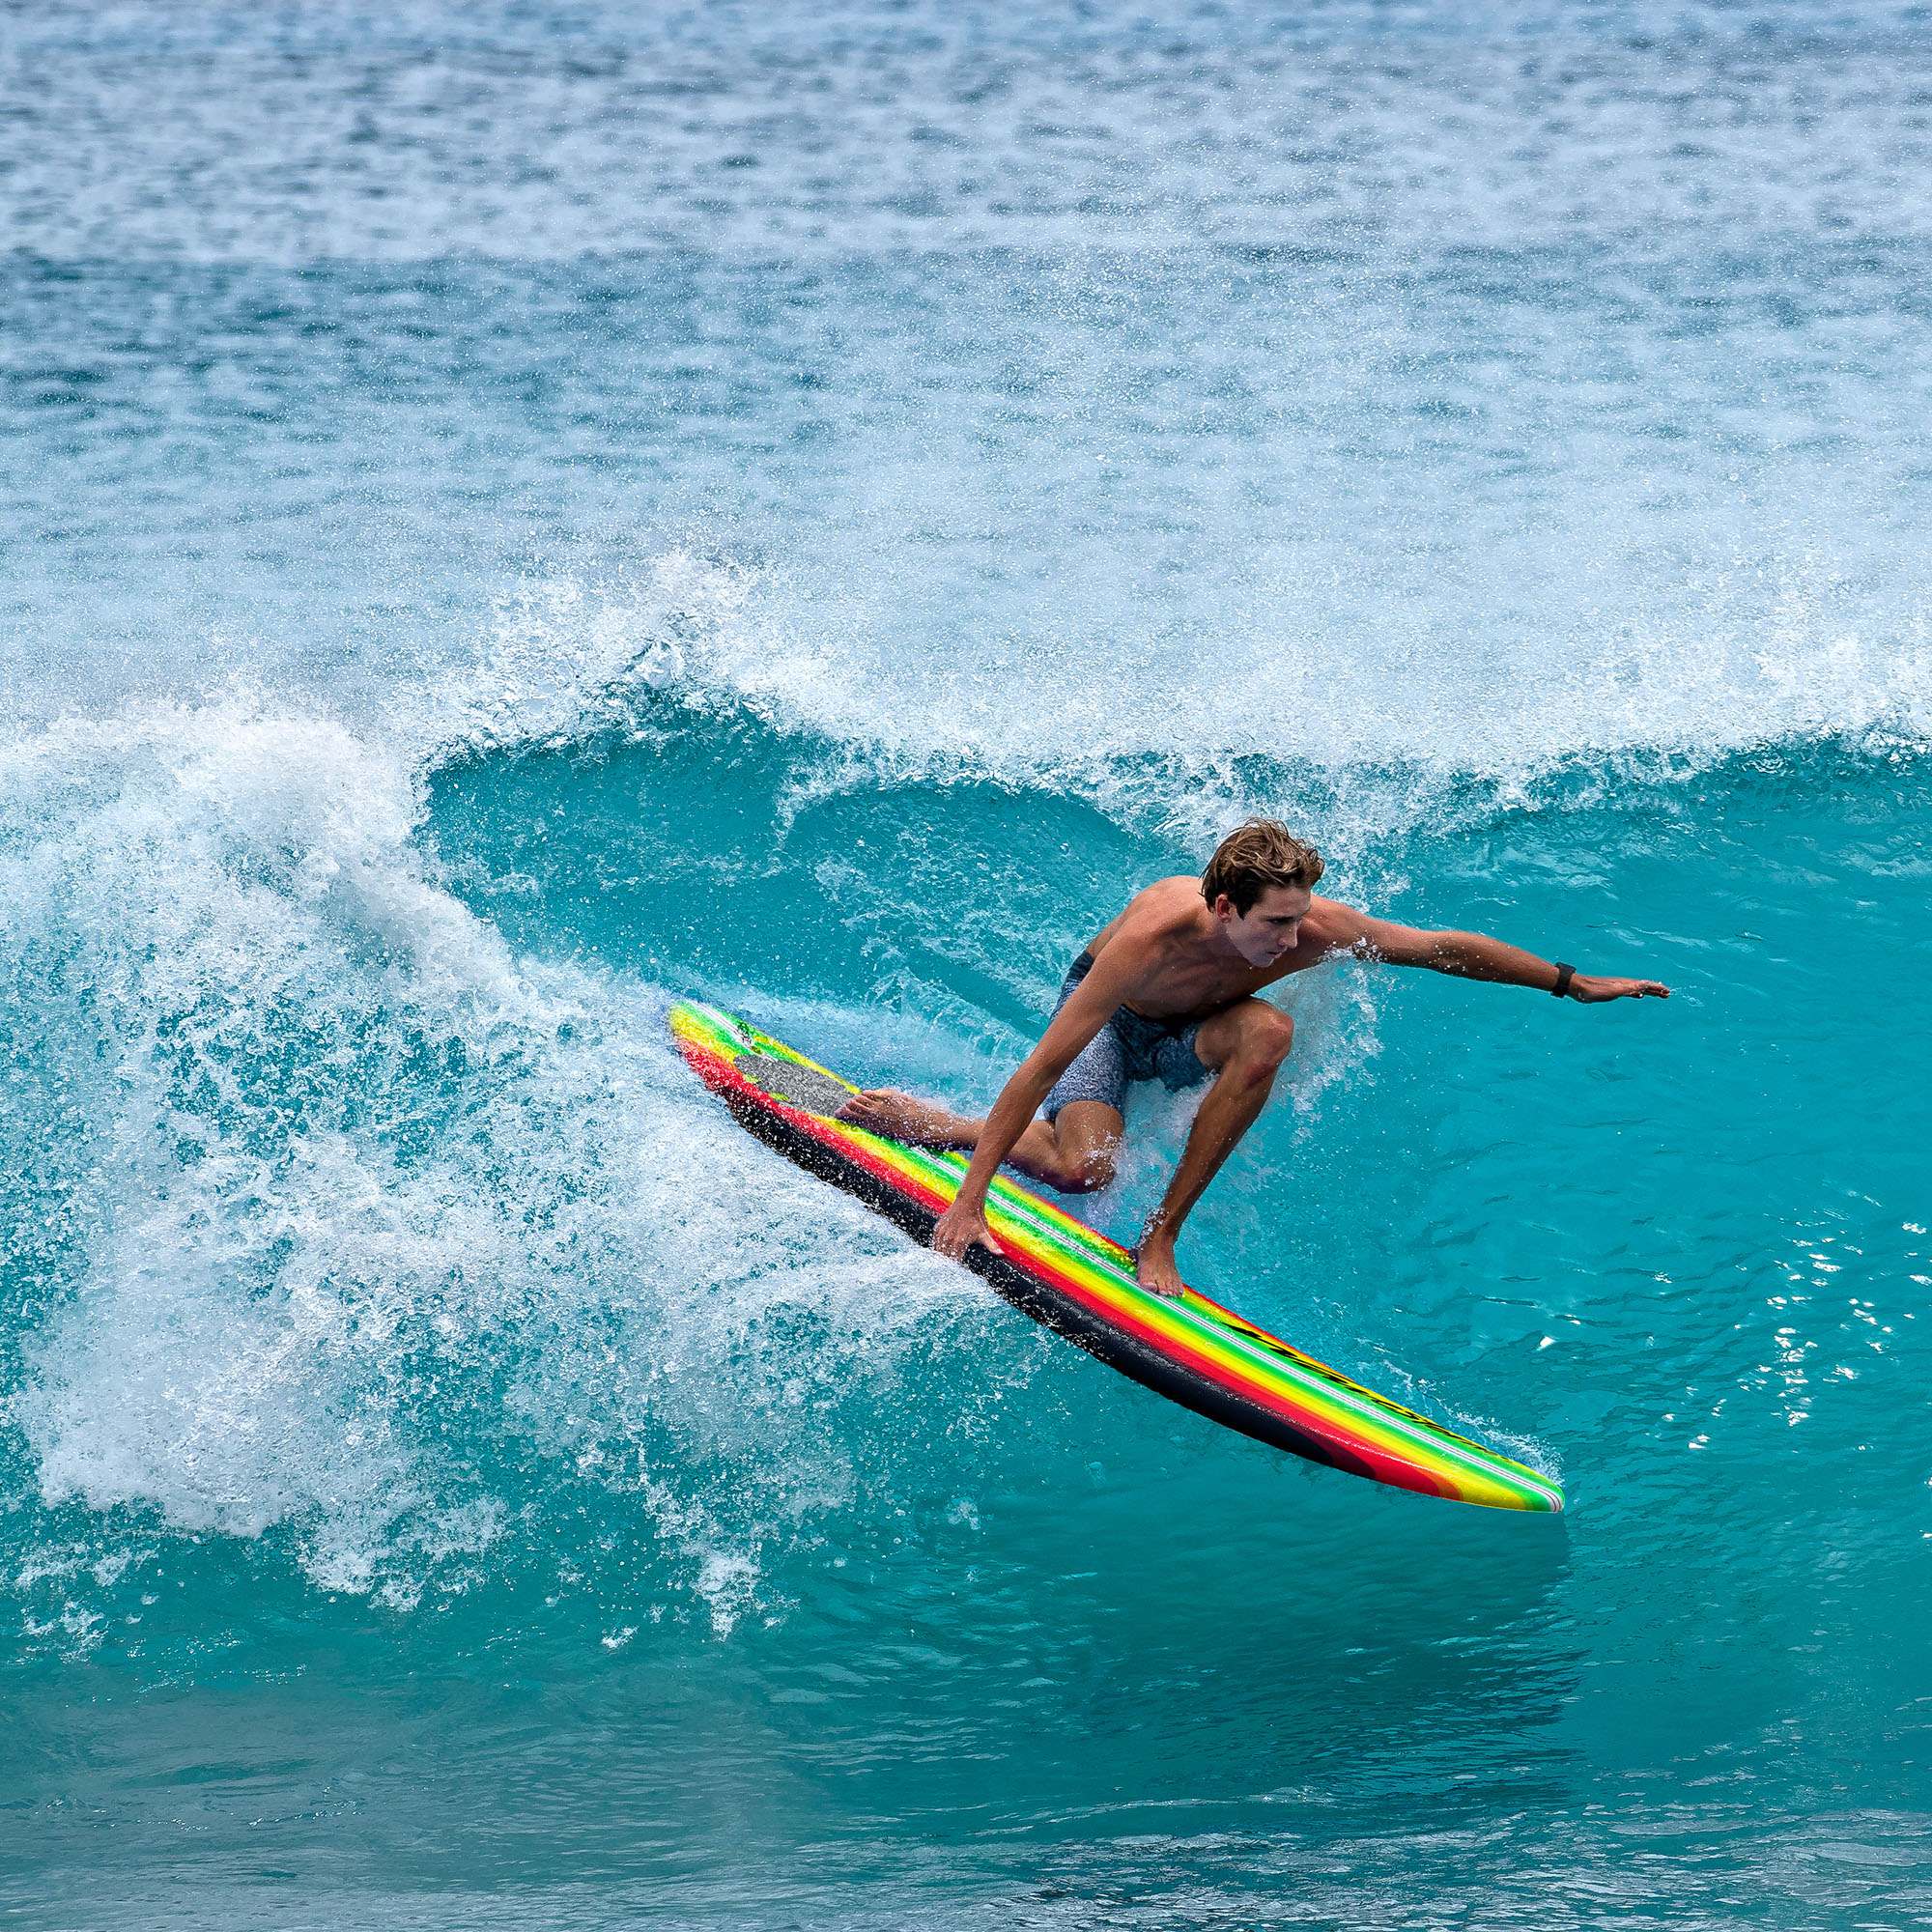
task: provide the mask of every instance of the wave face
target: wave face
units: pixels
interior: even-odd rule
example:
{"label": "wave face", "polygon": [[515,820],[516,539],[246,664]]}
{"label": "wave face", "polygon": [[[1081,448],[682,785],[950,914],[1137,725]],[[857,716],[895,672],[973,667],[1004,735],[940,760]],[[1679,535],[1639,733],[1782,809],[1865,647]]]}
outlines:
{"label": "wave face", "polygon": [[[1922,587],[1923,26],[1902,10],[1606,8],[1206,10],[1182,23],[1005,10],[576,10],[14,11],[7,39],[4,423],[18,463],[0,611],[0,1647],[8,1681],[0,1897],[28,1924],[1359,1925],[1873,1924],[1918,1912],[1932,1800],[1909,1715],[1932,1694],[1918,1621],[1927,1352],[1923,942],[1932,683]],[[1259,810],[1317,838],[1336,895],[1410,923],[1492,929],[1590,970],[1656,973],[1671,1002],[1597,1009],[1349,963],[1284,988],[1298,1038],[1276,1101],[1189,1224],[1189,1275],[1305,1349],[1565,1480],[1562,1521],[1512,1521],[1351,1483],[1221,1433],[1110,1375],[742,1134],[667,1047],[666,1002],[696,992],[849,1072],[982,1108],[1046,1019],[1067,961],[1140,882],[1198,867],[1229,822]],[[1138,1099],[1122,1178],[1079,1210],[1129,1237],[1179,1152],[1190,1099]]]}

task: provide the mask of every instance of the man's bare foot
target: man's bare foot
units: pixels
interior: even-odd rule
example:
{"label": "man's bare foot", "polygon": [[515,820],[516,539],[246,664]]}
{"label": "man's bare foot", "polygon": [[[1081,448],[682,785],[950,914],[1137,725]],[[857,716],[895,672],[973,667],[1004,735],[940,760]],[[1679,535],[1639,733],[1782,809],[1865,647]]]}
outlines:
{"label": "man's bare foot", "polygon": [[856,1094],[840,1110],[837,1118],[880,1134],[926,1147],[963,1149],[974,1146],[979,1123],[896,1090],[868,1090]]}
{"label": "man's bare foot", "polygon": [[1136,1253],[1136,1277],[1142,1287],[1166,1297],[1179,1299],[1183,1294],[1184,1285],[1178,1271],[1172,1247],[1145,1241]]}

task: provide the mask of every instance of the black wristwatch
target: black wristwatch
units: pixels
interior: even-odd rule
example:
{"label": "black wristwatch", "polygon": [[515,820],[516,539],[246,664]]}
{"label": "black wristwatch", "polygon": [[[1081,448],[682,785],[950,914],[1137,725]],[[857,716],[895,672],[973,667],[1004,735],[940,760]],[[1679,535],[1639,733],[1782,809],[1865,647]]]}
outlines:
{"label": "black wristwatch", "polygon": [[1576,970],[1573,966],[1565,962],[1557,961],[1556,965],[1557,969],[1557,980],[1552,991],[1552,996],[1560,999],[1566,997]]}

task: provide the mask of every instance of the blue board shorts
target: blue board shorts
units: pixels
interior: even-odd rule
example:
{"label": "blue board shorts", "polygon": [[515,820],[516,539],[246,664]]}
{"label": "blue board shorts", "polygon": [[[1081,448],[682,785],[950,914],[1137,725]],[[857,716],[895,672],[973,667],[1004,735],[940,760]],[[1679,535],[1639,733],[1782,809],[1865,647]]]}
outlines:
{"label": "blue board shorts", "polygon": [[[1198,1085],[1211,1078],[1212,1070],[1200,1061],[1194,1047],[1202,1019],[1178,1024],[1146,1018],[1122,1005],[1061,1077],[1045,1099],[1044,1116],[1051,1122],[1065,1106],[1075,1102],[1097,1101],[1123,1115],[1127,1085],[1158,1078],[1172,1092]],[[1083,952],[1066,974],[1055,1011],[1059,1012],[1094,963],[1090,953]]]}

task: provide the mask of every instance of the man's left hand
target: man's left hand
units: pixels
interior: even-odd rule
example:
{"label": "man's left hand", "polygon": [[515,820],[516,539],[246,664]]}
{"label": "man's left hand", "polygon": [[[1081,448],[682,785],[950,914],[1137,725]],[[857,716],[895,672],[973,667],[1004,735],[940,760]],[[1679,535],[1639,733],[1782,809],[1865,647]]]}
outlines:
{"label": "man's left hand", "polygon": [[1654,980],[1576,974],[1572,977],[1565,998],[1587,1004],[1595,1004],[1625,998],[1669,998],[1670,988]]}

